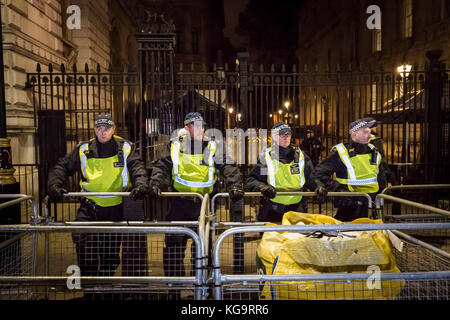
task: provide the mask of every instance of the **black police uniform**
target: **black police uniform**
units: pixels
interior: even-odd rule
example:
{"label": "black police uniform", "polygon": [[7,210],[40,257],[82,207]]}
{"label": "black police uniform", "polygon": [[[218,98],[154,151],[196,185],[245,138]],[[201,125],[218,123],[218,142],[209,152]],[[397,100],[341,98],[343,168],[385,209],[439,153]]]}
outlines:
{"label": "black police uniform", "polygon": [[[166,276],[185,276],[185,270],[183,262],[188,236],[184,235],[167,234],[165,238],[165,246],[163,253],[164,270]],[[166,217],[166,221],[195,221],[199,218],[201,207],[201,203],[198,198],[188,197],[177,197],[170,200],[171,205],[168,213]],[[150,181],[150,188],[155,185],[162,191],[175,191],[173,187],[172,171],[173,165],[172,159],[170,155],[170,149],[171,143],[169,143],[165,153],[153,166]],[[242,189],[242,183],[240,171],[235,165],[227,164],[225,154],[222,163],[215,163],[215,169],[221,173],[229,190],[233,187],[238,187]],[[183,137],[181,140],[181,148],[185,154],[198,154],[198,151],[203,151],[207,150],[208,142],[206,139],[202,141],[202,146],[201,150],[196,150],[194,141]],[[194,263],[195,253],[195,246],[191,246],[191,251],[192,263]],[[212,194],[216,193],[216,184]],[[215,156],[219,156],[217,152]]]}
{"label": "black police uniform", "polygon": [[[307,200],[304,196],[299,203],[289,205],[285,205],[273,202],[269,199],[262,197],[260,201],[260,207],[257,216],[258,221],[271,222],[281,222],[284,213],[291,211],[302,212],[307,213]],[[268,185],[267,170],[266,164],[259,162],[252,170],[248,178],[247,179],[245,189],[251,192],[259,192],[262,186]],[[316,179],[312,162],[308,155],[304,154],[305,164],[304,169],[305,183],[304,187],[313,191],[323,184]],[[295,158],[299,148],[292,144],[285,148],[279,146],[279,154],[275,153],[276,149],[272,150],[272,157],[279,160],[281,163],[286,164],[291,163]],[[265,155],[261,155],[262,158]]]}
{"label": "black police uniform", "polygon": [[[76,245],[78,263],[82,276],[112,276],[120,263],[120,246],[123,239],[123,266],[122,275],[132,275],[137,271],[130,265],[139,260],[141,265],[145,263],[143,248],[135,248],[129,247],[133,242],[122,238],[120,234],[107,234],[73,233],[73,240]],[[55,166],[50,170],[48,178],[48,190],[63,187],[68,177],[78,172],[82,178],[79,148],[84,142],[78,145],[71,153],[59,159]],[[80,199],[81,204],[77,212],[76,221],[123,221],[123,204],[107,207],[101,207],[84,197]],[[89,157],[98,158],[109,158],[121,153],[125,140],[114,136],[109,142],[101,143],[96,139],[89,141]],[[144,166],[135,150],[135,146],[130,143],[131,150],[127,160],[127,167],[133,187],[143,186],[147,188],[148,177]],[[145,265],[139,272],[146,273]]]}
{"label": "black police uniform", "polygon": [[[328,156],[320,163],[316,166],[315,171],[317,178],[321,180],[325,185],[326,189],[331,192],[349,192],[350,190],[344,185],[332,179],[332,175],[335,173],[337,178],[348,179],[347,166],[342,162],[337,150],[332,150]],[[343,221],[351,221],[358,218],[367,217],[368,213],[368,206],[366,198],[356,197],[335,197],[334,204],[338,209],[334,218]],[[376,148],[372,149],[366,144],[360,144],[351,140],[347,142],[343,144],[349,152],[350,157],[358,155],[372,153],[372,159],[376,159]],[[380,165],[377,179],[379,186],[379,191],[383,190],[386,185],[386,179],[383,166]],[[373,200],[377,193],[370,194]]]}

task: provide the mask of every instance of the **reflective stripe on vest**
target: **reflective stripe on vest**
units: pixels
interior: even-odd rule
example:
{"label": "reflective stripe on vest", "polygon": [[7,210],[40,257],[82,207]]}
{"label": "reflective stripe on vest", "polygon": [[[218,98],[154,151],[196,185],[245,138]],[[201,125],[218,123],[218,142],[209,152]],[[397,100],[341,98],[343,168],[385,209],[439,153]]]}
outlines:
{"label": "reflective stripe on vest", "polygon": [[[293,174],[289,171],[288,173],[282,172],[279,171],[280,162],[276,160],[273,160],[270,154],[271,148],[267,148],[265,152],[265,159],[266,159],[268,183],[274,187],[280,189],[285,189],[285,190],[302,188],[305,184],[304,169],[304,164],[305,164],[303,152],[300,151],[298,162],[299,168],[299,173],[294,175],[298,177],[298,185],[291,184],[289,185],[277,185],[277,175],[281,174],[287,177],[287,180],[292,179]],[[275,198],[271,199],[271,201],[288,205],[300,202],[302,198],[301,196],[276,196]],[[289,169],[295,160],[289,164],[286,164]]]}
{"label": "reflective stripe on vest", "polygon": [[[112,186],[105,186],[104,190],[91,190],[86,186],[89,185],[90,179],[88,169],[88,162],[89,160],[86,155],[89,150],[89,144],[87,143],[82,144],[79,149],[79,154],[81,166],[82,176],[88,181],[81,181],[80,184],[83,192],[113,192],[124,191],[128,188],[129,180],[129,176],[127,168],[127,159],[131,151],[131,146],[126,140],[123,144],[122,153],[123,151],[123,159],[118,159],[118,161],[123,161],[123,167],[121,167],[120,172],[122,183],[122,190],[111,190]],[[120,204],[122,197],[118,196],[93,196],[87,198],[91,198],[95,201],[97,199],[111,199],[111,203],[117,204],[120,198]],[[108,206],[106,201],[99,200],[104,206]],[[93,159],[93,161],[98,160],[108,160],[109,158],[102,159],[102,158]],[[105,168],[105,172],[106,171],[111,168]],[[118,189],[115,186],[114,189]],[[114,199],[117,201],[112,201]],[[117,155],[115,157],[119,157]]]}
{"label": "reflective stripe on vest", "polygon": [[[214,162],[213,158],[216,150],[216,143],[210,140],[207,147],[209,151],[208,160],[208,164],[209,168],[207,177],[207,181],[193,181],[182,178],[184,172],[180,172],[180,168],[182,167],[182,163],[180,166],[180,139],[176,139],[172,142],[171,151],[171,157],[173,165],[173,176],[174,182],[180,184],[189,188],[198,188],[202,189],[205,188],[209,188],[213,186],[215,182],[215,169]],[[202,190],[194,190],[197,192],[202,192]],[[191,154],[187,156],[192,156]]]}
{"label": "reflective stripe on vest", "polygon": [[[358,179],[355,173],[355,170],[352,164],[349,156],[348,151],[344,144],[340,143],[341,144],[336,145],[336,148],[340,157],[347,169],[348,179],[338,179],[344,181],[349,185],[368,185],[377,183],[377,176],[378,172],[368,172],[368,175],[373,175],[374,177],[366,179]],[[378,151],[377,154],[376,165],[377,167],[376,171],[378,171],[378,167],[381,161],[381,154]],[[369,143],[368,145],[372,150],[376,147]]]}

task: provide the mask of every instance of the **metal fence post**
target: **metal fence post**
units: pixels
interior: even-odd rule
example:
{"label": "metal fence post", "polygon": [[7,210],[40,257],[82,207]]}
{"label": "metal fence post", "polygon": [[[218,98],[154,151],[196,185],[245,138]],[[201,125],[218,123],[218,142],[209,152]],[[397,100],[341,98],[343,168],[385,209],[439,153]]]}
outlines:
{"label": "metal fence post", "polygon": [[239,52],[237,56],[239,63],[239,81],[240,85],[239,96],[239,100],[241,115],[239,122],[239,127],[245,131],[248,127],[248,113],[249,109],[248,102],[249,77],[248,68],[248,64],[249,52]]}
{"label": "metal fence post", "polygon": [[428,51],[426,55],[429,60],[429,64],[427,72],[427,88],[428,94],[425,112],[426,137],[425,156],[425,171],[426,181],[429,183],[438,183],[441,168],[439,166],[440,159],[442,155],[442,145],[441,100],[443,85],[443,79],[441,71],[442,64],[439,60],[442,54],[442,50],[436,50],[432,51]]}

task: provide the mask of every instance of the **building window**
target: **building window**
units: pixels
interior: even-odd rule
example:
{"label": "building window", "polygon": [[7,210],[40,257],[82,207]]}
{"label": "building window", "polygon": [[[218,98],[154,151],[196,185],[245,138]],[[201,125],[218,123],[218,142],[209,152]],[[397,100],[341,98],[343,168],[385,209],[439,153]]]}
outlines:
{"label": "building window", "polygon": [[198,54],[199,52],[199,42],[198,33],[196,29],[193,29],[192,32],[192,53],[194,54]]}
{"label": "building window", "polygon": [[380,29],[374,29],[372,32],[372,48],[373,52],[378,52],[382,51],[382,30]]}
{"label": "building window", "polygon": [[412,31],[413,15],[412,4],[412,0],[403,0],[402,3],[402,34],[403,38],[408,38],[412,37]]}
{"label": "building window", "polygon": [[377,102],[377,87],[376,83],[372,83],[371,88],[371,110],[372,112],[376,112]]}
{"label": "building window", "polygon": [[175,52],[178,53],[182,53],[183,51],[183,35],[181,31],[176,31],[176,39]]}

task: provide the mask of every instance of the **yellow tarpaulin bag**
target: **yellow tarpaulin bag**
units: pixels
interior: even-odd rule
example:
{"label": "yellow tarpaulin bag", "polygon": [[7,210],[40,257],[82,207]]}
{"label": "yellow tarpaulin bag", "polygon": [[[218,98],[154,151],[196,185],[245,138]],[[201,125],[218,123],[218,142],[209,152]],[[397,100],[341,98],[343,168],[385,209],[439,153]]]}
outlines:
{"label": "yellow tarpaulin bag", "polygon": [[[376,271],[393,273],[400,272],[396,265],[389,238],[385,231],[379,230],[375,231],[341,232],[332,235],[319,233],[307,234],[280,232],[265,232],[257,251],[257,264],[259,273],[278,275],[287,275],[352,272],[361,273]],[[260,298],[266,300],[275,299],[279,300],[288,299],[387,299],[397,296],[404,284],[404,280],[380,280],[372,277],[368,280],[354,280],[350,282],[337,280],[276,282],[266,283],[262,289]],[[342,224],[339,220],[324,215],[287,212],[283,217],[282,225],[313,224]],[[375,223],[382,223],[382,220],[373,220],[366,218],[362,218],[349,222],[354,224]]]}

